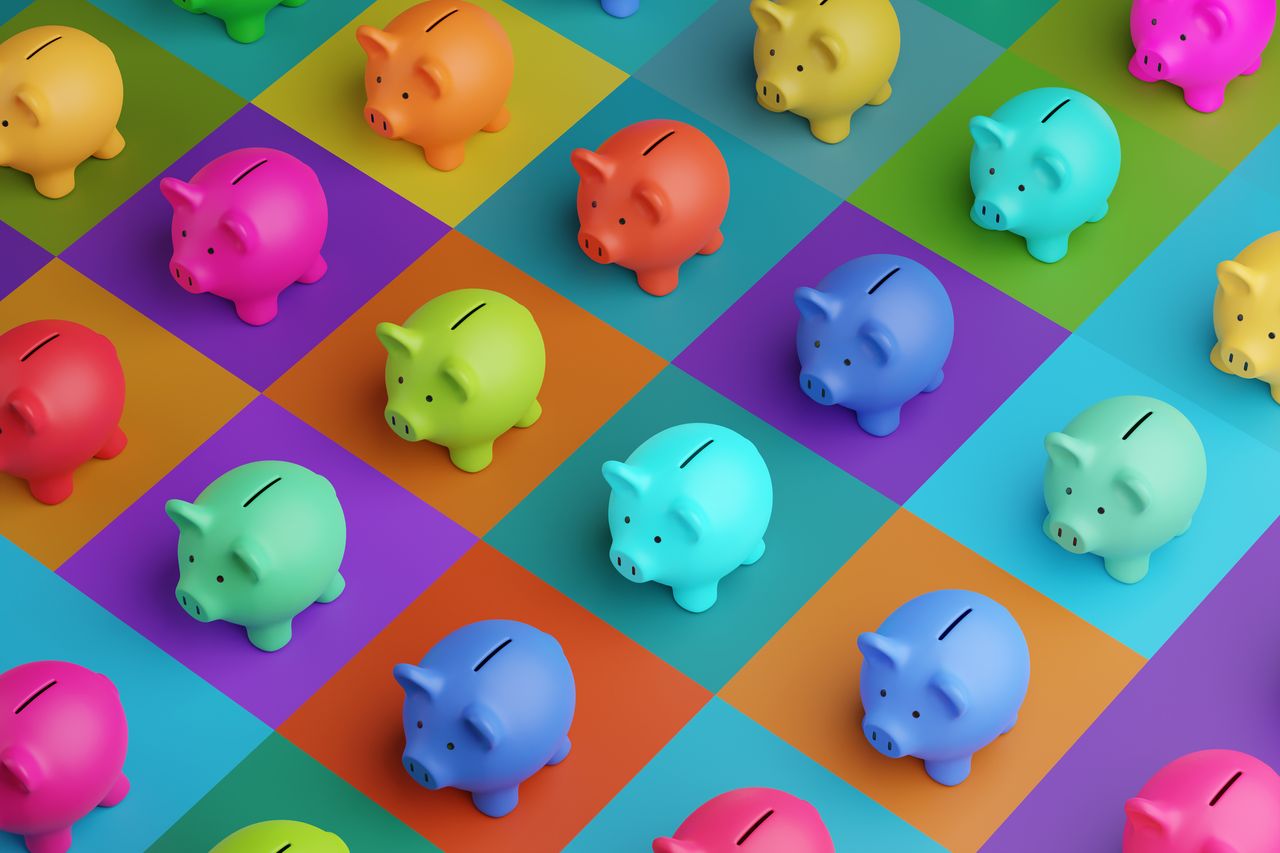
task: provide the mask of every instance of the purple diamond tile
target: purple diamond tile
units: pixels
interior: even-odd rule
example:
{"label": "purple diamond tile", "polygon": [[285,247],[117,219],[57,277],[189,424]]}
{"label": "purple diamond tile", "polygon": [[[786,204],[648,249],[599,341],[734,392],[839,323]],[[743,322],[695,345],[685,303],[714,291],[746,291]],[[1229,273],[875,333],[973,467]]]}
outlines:
{"label": "purple diamond tile", "polygon": [[[842,204],[676,359],[677,365],[838,466],[900,503],[905,501],[1025,379],[1067,337],[1067,331],[849,204]],[[813,404],[800,390],[795,335],[799,315],[792,298],[796,287],[816,284],[832,269],[851,258],[874,253],[894,253],[918,260],[938,276],[951,298],[956,318],[955,343],[944,368],[946,380],[936,392],[920,395],[904,407],[900,429],[881,439],[862,432],[850,410]]]}
{"label": "purple diamond tile", "polygon": [[[475,537],[267,399],[259,397],[59,569],[59,574],[269,725],[278,726],[476,541]],[[345,592],[333,603],[312,605],[295,620],[292,641],[280,651],[266,654],[249,644],[242,627],[223,622],[201,624],[187,615],[173,598],[177,579],[177,530],[162,508],[169,497],[192,500],[214,479],[235,466],[262,459],[291,461],[315,471],[333,482],[347,518],[348,541],[342,569],[347,582]]]}
{"label": "purple diamond tile", "polygon": [[[447,232],[447,226],[250,103],[63,253],[62,259],[258,389],[264,389]],[[327,196],[330,222],[322,253],[328,264],[327,274],[314,284],[289,286],[281,296],[279,317],[262,327],[253,327],[238,320],[231,302],[211,294],[190,294],[175,283],[169,270],[171,208],[158,189],[160,177],[175,176],[187,181],[208,162],[221,154],[244,147],[273,147],[296,156],[316,171]]]}
{"label": "purple diamond tile", "polygon": [[0,298],[6,296],[47,263],[51,258],[50,254],[5,223],[0,220]]}

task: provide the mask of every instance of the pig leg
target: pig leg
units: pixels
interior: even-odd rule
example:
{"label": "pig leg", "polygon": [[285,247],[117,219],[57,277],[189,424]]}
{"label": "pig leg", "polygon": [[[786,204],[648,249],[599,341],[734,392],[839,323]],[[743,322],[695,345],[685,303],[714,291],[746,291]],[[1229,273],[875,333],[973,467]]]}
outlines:
{"label": "pig leg", "polygon": [[937,390],[943,382],[944,374],[943,370],[940,368],[932,381],[922,391],[926,393],[930,393]]}
{"label": "pig leg", "polygon": [[886,102],[892,94],[891,84],[887,81],[878,93],[871,98],[867,103],[871,106],[878,106]]}
{"label": "pig leg", "polygon": [[1261,54],[1248,68],[1241,72],[1244,75],[1251,75],[1258,72],[1260,69],[1262,61]]}
{"label": "pig leg", "polygon": [[819,140],[829,144],[835,144],[841,142],[849,136],[852,113],[848,113],[837,117],[815,118],[810,120],[811,134]]}
{"label": "pig leg", "polygon": [[1109,211],[1109,207],[1108,202],[1104,200],[1101,205],[1099,212],[1089,218],[1088,222],[1093,223],[1097,222],[1104,218]]}
{"label": "pig leg", "polygon": [[752,565],[759,561],[763,556],[766,547],[762,538],[756,544],[741,565],[746,566]]}
{"label": "pig leg", "polygon": [[1036,259],[1045,263],[1054,263],[1065,257],[1068,247],[1068,234],[1063,236],[1036,238],[1027,238],[1027,244],[1028,252]]}
{"label": "pig leg", "polygon": [[109,808],[118,804],[123,800],[130,790],[130,782],[124,774],[121,774],[103,799],[99,804],[99,807]]}
{"label": "pig leg", "polygon": [[518,802],[518,788],[514,787],[493,791],[473,793],[473,802],[478,810],[491,817],[501,817],[511,812],[516,806]]}
{"label": "pig leg", "polygon": [[112,435],[103,446],[95,455],[95,458],[106,460],[113,458],[119,454],[125,447],[127,443],[127,437],[117,425]]}
{"label": "pig leg", "polygon": [[1016,724],[1018,719],[1016,711],[1011,721],[1003,730],[1002,734],[1006,734],[1012,730]]}
{"label": "pig leg", "polygon": [[55,172],[48,172],[32,176],[38,192],[48,198],[62,198],[71,192],[75,186],[74,168],[70,168]]}
{"label": "pig leg", "polygon": [[235,302],[235,310],[241,320],[251,325],[258,326],[263,325],[275,318],[278,312],[277,294],[258,299]]}
{"label": "pig leg", "polygon": [[229,36],[234,40],[241,43],[249,43],[259,40],[265,33],[265,13],[256,15],[246,15],[228,18],[225,22],[226,29]]}
{"label": "pig leg", "polygon": [[247,637],[253,645],[262,651],[273,652],[282,648],[291,640],[292,634],[291,619],[283,622],[265,626],[247,627]]}
{"label": "pig leg", "polygon": [[569,738],[565,736],[562,742],[553,756],[548,760],[547,765],[552,766],[559,764],[566,758],[570,751],[571,745]]}
{"label": "pig leg", "polygon": [[881,411],[857,411],[856,416],[859,426],[869,434],[881,437],[889,435],[897,429],[900,423],[900,407]]}
{"label": "pig leg", "polygon": [[318,255],[307,269],[297,280],[300,283],[308,284],[313,283],[323,277],[327,271],[327,263],[322,256]]}
{"label": "pig leg", "polygon": [[676,603],[684,609],[696,613],[704,612],[716,603],[717,597],[717,581],[712,583],[693,587],[674,587],[672,591]]}
{"label": "pig leg", "polygon": [[298,7],[303,5],[308,0],[281,0],[281,5],[288,7]]}
{"label": "pig leg", "polygon": [[1205,113],[1214,112],[1222,106],[1225,100],[1226,83],[1220,83],[1194,87],[1184,88],[1184,100],[1189,106],[1198,111]]}
{"label": "pig leg", "polygon": [[1120,582],[1128,584],[1136,583],[1142,580],[1148,572],[1150,554],[1134,557],[1114,558],[1104,558],[1104,568],[1111,577]]}
{"label": "pig leg", "polygon": [[724,235],[718,228],[715,234],[704,247],[698,250],[698,254],[704,255],[708,255],[712,254],[720,249],[724,242]]}
{"label": "pig leg", "polygon": [[111,159],[118,155],[123,149],[125,145],[125,141],[117,129],[113,129],[107,139],[99,149],[92,153],[92,157],[99,159]]}
{"label": "pig leg", "polygon": [[1271,395],[1276,403],[1280,404],[1280,381],[1278,381],[1270,384]]}
{"label": "pig leg", "polygon": [[456,467],[466,472],[473,473],[483,470],[492,462],[493,454],[493,442],[465,447],[449,447],[450,459]]}
{"label": "pig leg", "polygon": [[66,853],[71,847],[72,837],[70,827],[41,834],[25,835],[24,840],[29,853]]}
{"label": "pig leg", "polygon": [[73,491],[73,477],[71,472],[65,474],[28,481],[28,485],[32,495],[37,500],[47,505],[56,505],[70,497]]}
{"label": "pig leg", "polygon": [[316,600],[320,603],[330,603],[339,597],[345,588],[345,578],[338,572],[326,588]]}
{"label": "pig leg", "polygon": [[500,131],[507,126],[511,118],[509,110],[504,104],[490,122],[481,128],[482,131],[492,133]]}
{"label": "pig leg", "polygon": [[639,8],[639,0],[601,0],[602,9],[607,13],[615,17],[623,18],[628,17],[636,13]]}
{"label": "pig leg", "polygon": [[424,157],[430,166],[440,171],[450,171],[462,165],[465,158],[465,142],[452,145],[429,149],[424,148]]}
{"label": "pig leg", "polygon": [[665,269],[637,271],[637,281],[640,288],[651,295],[658,296],[668,295],[676,289],[678,282],[678,268],[665,268]]}
{"label": "pig leg", "polygon": [[964,781],[970,775],[972,755],[963,758],[941,761],[924,761],[925,769],[928,775],[938,783],[949,786],[955,786]]}
{"label": "pig leg", "polygon": [[542,413],[542,408],[540,402],[535,399],[531,404],[525,414],[513,425],[518,428],[527,428],[533,425],[540,417]]}

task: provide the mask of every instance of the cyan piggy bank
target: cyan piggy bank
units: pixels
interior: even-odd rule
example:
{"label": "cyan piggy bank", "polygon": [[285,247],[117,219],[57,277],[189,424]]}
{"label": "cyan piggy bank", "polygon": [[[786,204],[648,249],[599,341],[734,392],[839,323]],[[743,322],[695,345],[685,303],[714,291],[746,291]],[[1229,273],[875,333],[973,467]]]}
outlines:
{"label": "cyan piggy bank", "polygon": [[920,757],[929,776],[943,785],[956,786],[969,776],[973,754],[1013,727],[1027,692],[1030,673],[1029,648],[1017,622],[1004,606],[978,593],[961,590],[941,590],[924,594],[897,608],[876,631],[860,634],[857,644],[864,657],[860,678],[861,701],[864,709],[863,733],[872,747],[888,758]]}
{"label": "cyan piggy bank", "polygon": [[258,461],[232,469],[211,483],[193,502],[168,500],[165,510],[179,528],[178,559],[180,578],[174,595],[188,614],[201,623],[222,620],[245,626],[250,643],[264,651],[277,651],[292,639],[292,619],[313,603],[331,603],[346,587],[339,570],[347,543],[345,517],[334,489],[327,479],[301,466],[283,461]]}
{"label": "cyan piggy bank", "polygon": [[1066,256],[1070,234],[1084,223],[1100,221],[1108,211],[1108,201],[1118,178],[1121,160],[1120,140],[1113,122],[1099,103],[1079,92],[1063,88],[1042,88],[1025,92],[1007,101],[991,117],[977,116],[968,124],[975,143],[971,158],[970,177],[975,199],[970,218],[981,227],[996,231],[1009,231],[1025,239],[1029,253],[1041,262],[1052,263]]}
{"label": "cyan piggy bank", "polygon": [[545,766],[559,764],[570,752],[568,732],[574,716],[576,693],[572,670],[559,643],[550,635],[519,621],[487,620],[464,626],[441,639],[417,665],[397,664],[393,674],[407,694],[402,712],[406,743],[402,764],[414,781],[430,790],[452,787],[471,792],[475,807],[488,816],[501,817],[516,808],[519,784]]}
{"label": "cyan piggy bank", "polygon": [[840,405],[855,411],[859,426],[870,435],[885,436],[897,430],[902,406],[920,393],[934,391],[943,382],[943,365],[951,350],[954,328],[952,302],[938,279],[924,265],[898,255],[868,255],[845,263],[828,274],[817,288],[800,287],[794,296],[801,315],[797,333],[797,350],[801,366],[800,387],[811,399],[823,405]]}
{"label": "cyan piggy bank", "polygon": [[624,462],[610,461],[603,465],[603,476],[612,489],[608,507],[608,519],[613,541],[609,557],[613,568],[625,578],[637,583],[654,581],[671,587],[676,604],[693,613],[703,612],[716,603],[719,581],[739,566],[753,564],[763,556],[765,545],[763,537],[772,513],[773,491],[770,473],[759,451],[748,439],[723,426],[695,423],[671,427],[646,440]]}
{"label": "cyan piggy bank", "polygon": [[1048,513],[1042,529],[1050,539],[1072,554],[1092,553],[1102,557],[1106,571],[1116,580],[1134,584],[1147,575],[1151,553],[1188,529],[1202,497],[1206,480],[1206,455],[1200,438],[1191,422],[1173,406],[1151,397],[1123,396],[1101,401],[1074,418],[1062,432],[1049,433],[1044,442],[1049,457],[1044,474],[1044,492]]}

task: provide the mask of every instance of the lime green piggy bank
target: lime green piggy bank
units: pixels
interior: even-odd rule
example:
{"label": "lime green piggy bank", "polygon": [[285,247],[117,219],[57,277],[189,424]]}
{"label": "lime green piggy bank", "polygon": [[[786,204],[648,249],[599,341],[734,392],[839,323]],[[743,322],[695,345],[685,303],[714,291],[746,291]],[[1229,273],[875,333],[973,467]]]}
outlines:
{"label": "lime green piggy bank", "polygon": [[404,441],[427,441],[447,447],[454,465],[466,472],[479,472],[492,462],[494,441],[513,427],[526,428],[537,422],[542,410],[537,398],[545,373],[545,346],[537,323],[526,308],[506,295],[491,290],[463,289],[439,295],[414,312],[403,326],[380,322],[375,331],[388,353],[385,376],[388,401],[384,414],[388,427]]}
{"label": "lime green piggy bank", "polygon": [[339,571],[346,545],[346,520],[333,486],[325,478],[301,466],[283,461],[258,461],[232,469],[215,480],[192,503],[169,499],[164,508],[179,529],[178,558],[180,577],[175,594],[180,605],[198,622],[221,620],[245,626],[250,643],[264,651],[277,651],[292,639],[292,619],[314,602],[328,603],[339,597],[346,584]]}
{"label": "lime green piggy bank", "polygon": [[339,837],[309,824],[290,820],[270,820],[247,826],[231,834],[211,849],[209,853],[277,853],[286,849],[291,853],[349,853],[349,848]]}
{"label": "lime green piggy bank", "polygon": [[176,5],[195,14],[207,14],[223,21],[229,37],[238,42],[250,43],[259,39],[265,34],[266,18],[267,14],[278,5],[293,7],[301,6],[307,0],[174,0]]}

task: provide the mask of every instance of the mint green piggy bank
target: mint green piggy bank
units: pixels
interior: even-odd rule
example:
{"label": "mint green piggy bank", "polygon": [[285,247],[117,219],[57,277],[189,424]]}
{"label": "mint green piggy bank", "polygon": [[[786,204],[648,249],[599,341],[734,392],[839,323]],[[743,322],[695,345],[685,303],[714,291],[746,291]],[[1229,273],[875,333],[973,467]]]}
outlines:
{"label": "mint green piggy bank", "polygon": [[293,7],[301,6],[307,0],[174,0],[176,5],[195,14],[207,14],[223,21],[229,37],[238,42],[250,43],[259,39],[265,34],[266,18],[267,14],[278,5]]}
{"label": "mint green piggy bank", "polygon": [[244,626],[251,644],[264,651],[277,651],[292,639],[292,619],[314,602],[329,603],[341,594],[346,584],[339,570],[346,546],[345,516],[334,489],[327,479],[301,466],[283,461],[258,461],[232,469],[215,480],[192,502],[169,500],[164,509],[179,528],[178,558],[180,577],[175,594],[180,605],[198,622],[221,620]]}
{"label": "mint green piggy bank", "polygon": [[290,853],[349,853],[349,848],[338,836],[306,823],[290,820],[269,820],[247,826],[228,836],[211,849],[208,853],[279,853],[286,850]]}
{"label": "mint green piggy bank", "polygon": [[1192,423],[1174,407],[1157,399],[1137,396],[1109,398],[1087,409],[1070,422],[1062,432],[1049,433],[1044,442],[1049,457],[1044,476],[1044,494],[1048,512],[1043,528],[1049,539],[1073,554],[1092,553],[1102,557],[1108,575],[1124,583],[1135,583],[1146,577],[1152,552],[1187,530],[1204,493],[1207,469],[1204,447]]}

